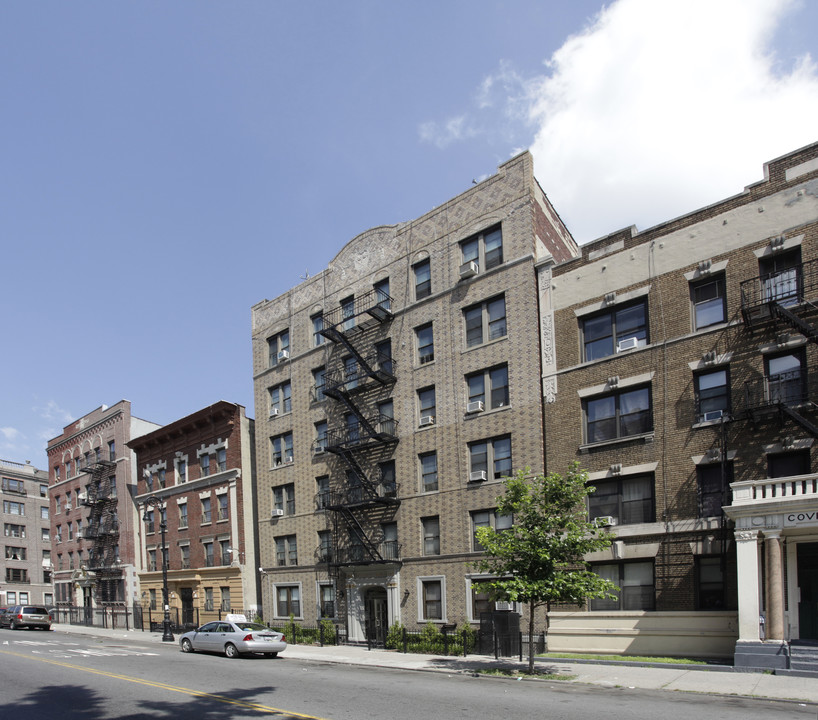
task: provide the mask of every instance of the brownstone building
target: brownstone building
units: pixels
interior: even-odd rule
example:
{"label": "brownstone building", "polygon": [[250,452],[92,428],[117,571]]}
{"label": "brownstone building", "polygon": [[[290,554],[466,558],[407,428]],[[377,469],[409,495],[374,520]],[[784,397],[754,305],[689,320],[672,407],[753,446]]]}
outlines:
{"label": "brownstone building", "polygon": [[65,427],[63,433],[48,443],[50,510],[54,591],[57,607],[81,606],[88,615],[104,607],[127,608],[137,601],[139,593],[134,539],[138,522],[137,509],[133,501],[135,490],[135,460],[126,443],[134,437],[157,428],[156,424],[132,416],[130,401],[123,400],[111,407],[102,406]]}
{"label": "brownstone building", "polygon": [[253,309],[253,357],[257,427],[258,531],[265,620],[293,617],[310,624],[325,616],[347,627],[350,639],[382,641],[387,627],[397,621],[412,629],[427,623],[471,623],[493,604],[472,592],[475,527],[489,524],[500,527],[511,520],[494,512],[502,477],[523,466],[542,471],[544,464],[537,263],[567,261],[578,249],[533,176],[531,155],[525,152],[500,166],[497,174],[412,222],[372,229],[351,240],[322,272],[273,300],[260,302]]}
{"label": "brownstone building", "polygon": [[816,302],[818,298],[818,143],[767,163],[764,178],[738,195],[639,233],[630,228],[585,245],[577,258],[539,264],[547,468],[558,471],[579,460],[596,489],[589,502],[590,515],[617,532],[613,547],[590,558],[595,570],[621,587],[617,600],[593,601],[581,612],[552,612],[548,647],[649,654],[735,655],[739,665],[783,667],[799,640],[818,640],[818,517],[816,385]]}
{"label": "brownstone building", "polygon": [[[128,442],[135,453],[138,476],[134,501],[140,510],[140,521],[136,529],[140,598],[144,613],[157,621],[163,616],[163,552],[167,558],[167,573],[171,619],[175,624],[198,625],[220,617],[226,612],[242,612],[253,618],[259,609],[255,536],[254,479],[254,424],[241,405],[221,401]],[[161,525],[165,523],[165,543],[163,547]]]}

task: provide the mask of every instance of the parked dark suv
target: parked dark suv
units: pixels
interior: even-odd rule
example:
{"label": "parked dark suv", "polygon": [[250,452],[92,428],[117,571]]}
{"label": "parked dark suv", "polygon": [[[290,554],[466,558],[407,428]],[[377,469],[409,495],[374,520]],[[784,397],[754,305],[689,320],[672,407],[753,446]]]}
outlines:
{"label": "parked dark suv", "polygon": [[0,616],[0,626],[6,626],[13,630],[23,628],[41,628],[45,630],[50,630],[51,624],[51,618],[46,607],[41,606],[25,605],[18,605],[7,608]]}

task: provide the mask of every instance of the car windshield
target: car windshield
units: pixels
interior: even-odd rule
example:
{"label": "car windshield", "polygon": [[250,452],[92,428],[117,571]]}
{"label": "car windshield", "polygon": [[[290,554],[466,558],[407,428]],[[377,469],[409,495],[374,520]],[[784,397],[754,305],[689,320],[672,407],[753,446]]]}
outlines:
{"label": "car windshield", "polygon": [[240,630],[245,631],[270,631],[270,628],[258,623],[246,622],[240,622],[235,624]]}

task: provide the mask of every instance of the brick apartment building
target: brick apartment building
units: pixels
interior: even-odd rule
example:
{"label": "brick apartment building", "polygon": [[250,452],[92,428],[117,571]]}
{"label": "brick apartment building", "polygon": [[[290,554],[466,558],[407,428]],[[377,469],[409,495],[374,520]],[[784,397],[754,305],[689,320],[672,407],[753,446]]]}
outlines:
{"label": "brick apartment building", "polygon": [[63,433],[48,443],[49,481],[53,574],[56,606],[61,607],[82,607],[90,619],[92,613],[103,607],[127,608],[137,601],[139,588],[137,575],[135,542],[138,514],[133,499],[135,492],[135,457],[127,446],[128,440],[160,426],[132,416],[130,401],[123,400],[111,407],[104,405],[66,426]]}
{"label": "brick apartment building", "polygon": [[137,480],[134,500],[139,509],[140,521],[136,528],[140,599],[144,616],[159,622],[163,615],[163,549],[160,523],[164,520],[166,527],[164,551],[167,555],[169,602],[172,622],[185,625],[201,624],[220,617],[225,611],[244,612],[252,619],[259,609],[259,597],[255,538],[254,479],[254,424],[241,405],[221,401],[128,442],[129,447],[136,453]]}
{"label": "brick apartment building", "polygon": [[29,465],[0,459],[0,476],[3,505],[2,512],[4,547],[0,560],[3,569],[0,581],[0,606],[31,603],[53,605],[51,541],[48,492],[48,472]]}
{"label": "brick apartment building", "polygon": [[651,654],[735,655],[737,665],[783,666],[787,640],[818,640],[818,480],[817,467],[818,333],[818,147],[818,143],[767,163],[764,178],[740,194],[642,232],[627,229],[583,246],[578,258],[540,264],[547,468],[558,471],[579,460],[597,490],[589,501],[590,516],[613,526],[618,538],[611,549],[589,558],[598,572],[622,587],[616,601],[593,601],[582,612],[553,612],[548,647]]}
{"label": "brick apartment building", "polygon": [[494,510],[502,476],[519,467],[544,468],[541,350],[538,331],[539,263],[567,261],[579,251],[533,176],[531,155],[525,152],[500,166],[497,174],[410,223],[373,228],[350,241],[322,272],[273,300],[260,302],[251,309],[257,440],[259,559],[262,573],[264,618],[271,621],[291,616],[310,624],[325,616],[347,627],[350,639],[382,641],[387,627],[398,620],[411,629],[427,623],[472,623],[493,604],[472,592],[472,561],[480,550],[472,538],[475,526],[507,523]]}

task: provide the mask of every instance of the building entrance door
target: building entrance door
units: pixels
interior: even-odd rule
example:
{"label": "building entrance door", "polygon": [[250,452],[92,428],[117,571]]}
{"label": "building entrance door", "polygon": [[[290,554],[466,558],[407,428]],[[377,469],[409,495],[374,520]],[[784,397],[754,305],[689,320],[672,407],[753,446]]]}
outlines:
{"label": "building entrance door", "polygon": [[367,639],[377,645],[384,645],[388,628],[388,615],[387,596],[386,589],[381,587],[367,589],[365,596],[366,620],[366,633]]}
{"label": "building entrance door", "polygon": [[801,640],[818,640],[818,543],[798,543],[797,548],[797,574],[800,593],[800,599],[798,607],[799,625],[799,635]]}
{"label": "building entrance door", "polygon": [[193,592],[192,588],[181,587],[180,590],[180,597],[182,608],[182,626],[195,625],[193,602]]}

